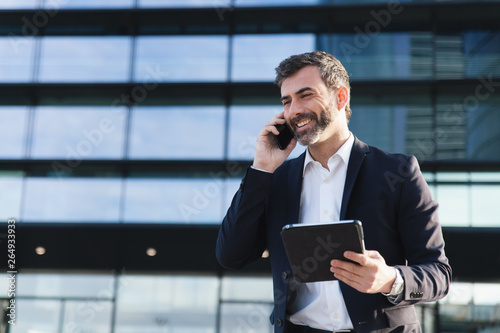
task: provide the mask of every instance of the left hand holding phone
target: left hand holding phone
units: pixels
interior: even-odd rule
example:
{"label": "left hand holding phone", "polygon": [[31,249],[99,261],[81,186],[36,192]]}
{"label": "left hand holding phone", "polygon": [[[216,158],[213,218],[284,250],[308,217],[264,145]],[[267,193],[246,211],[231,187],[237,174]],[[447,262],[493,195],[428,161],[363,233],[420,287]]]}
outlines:
{"label": "left hand holding phone", "polygon": [[283,151],[279,148],[274,136],[279,136],[280,132],[277,128],[277,126],[285,124],[286,122],[284,118],[284,112],[278,114],[265,125],[258,137],[257,142],[253,167],[257,169],[266,171],[272,173],[285,161],[297,144],[297,138],[291,138],[290,142]]}

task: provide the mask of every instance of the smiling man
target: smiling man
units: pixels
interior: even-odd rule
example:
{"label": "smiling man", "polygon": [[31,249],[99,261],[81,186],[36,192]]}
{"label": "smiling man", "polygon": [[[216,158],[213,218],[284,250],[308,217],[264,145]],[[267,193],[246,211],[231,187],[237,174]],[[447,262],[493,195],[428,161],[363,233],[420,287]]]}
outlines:
{"label": "smiling man", "polygon": [[[414,157],[401,154],[391,154],[361,142],[349,130],[348,125],[351,114],[349,77],[342,64],[332,55],[322,52],[312,52],[288,57],[276,68],[277,76],[275,82],[281,89],[281,100],[285,109],[265,125],[258,137],[253,165],[248,170],[222,223],[217,242],[217,257],[222,266],[238,269],[260,258],[264,249],[269,251],[273,276],[274,292],[274,308],[271,319],[277,333],[336,332],[421,332],[414,307],[415,303],[439,300],[447,294],[451,278],[451,270],[444,252],[444,243],[437,215],[437,203],[432,200],[431,194]],[[367,251],[362,254],[347,252],[343,255],[355,263],[332,259],[330,272],[338,280],[309,283],[299,283],[294,280],[280,235],[283,226],[292,223],[329,223],[350,219],[362,220]],[[275,126],[285,123],[292,129],[295,137],[284,151],[278,148],[272,136],[279,134]],[[305,153],[295,159],[285,161],[298,142],[308,147]]]}

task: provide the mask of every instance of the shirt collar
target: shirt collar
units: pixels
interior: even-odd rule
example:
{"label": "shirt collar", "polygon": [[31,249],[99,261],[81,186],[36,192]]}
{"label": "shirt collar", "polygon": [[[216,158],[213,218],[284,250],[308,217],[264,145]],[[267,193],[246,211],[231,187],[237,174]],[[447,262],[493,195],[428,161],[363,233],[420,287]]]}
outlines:
{"label": "shirt collar", "polygon": [[[349,138],[348,139],[338,150],[334,155],[330,157],[328,163],[332,161],[335,156],[340,156],[341,160],[346,164],[346,167],[348,164],[351,152],[354,142],[354,135],[350,132]],[[310,163],[315,162],[310,153],[309,154],[309,149],[306,149],[305,164],[304,162],[303,172],[303,176],[304,176],[306,169],[306,168]]]}

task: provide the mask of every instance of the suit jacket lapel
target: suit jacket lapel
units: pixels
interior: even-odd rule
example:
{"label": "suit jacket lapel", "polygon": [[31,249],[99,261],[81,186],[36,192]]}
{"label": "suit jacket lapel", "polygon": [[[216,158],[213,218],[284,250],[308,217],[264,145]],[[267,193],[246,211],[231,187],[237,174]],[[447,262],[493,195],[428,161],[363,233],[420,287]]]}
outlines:
{"label": "suit jacket lapel", "polygon": [[288,198],[287,203],[288,209],[286,209],[287,215],[286,223],[299,223],[299,218],[300,202],[303,177],[303,169],[305,158],[305,152],[297,158],[291,161],[290,162],[290,167],[288,171],[288,192],[287,194]]}
{"label": "suit jacket lapel", "polygon": [[348,167],[342,200],[340,215],[340,220],[344,220],[346,213],[347,205],[355,183],[356,178],[358,174],[363,161],[366,155],[370,151],[369,147],[365,143],[361,141],[356,137],[354,137],[354,142],[349,161]]}

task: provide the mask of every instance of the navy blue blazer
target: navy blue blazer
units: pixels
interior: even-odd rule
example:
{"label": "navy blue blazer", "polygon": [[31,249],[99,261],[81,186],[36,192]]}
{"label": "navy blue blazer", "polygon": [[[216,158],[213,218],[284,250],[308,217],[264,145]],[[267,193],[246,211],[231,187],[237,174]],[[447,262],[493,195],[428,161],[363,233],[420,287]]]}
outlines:
{"label": "navy blue blazer", "polygon": [[[396,306],[381,294],[369,294],[361,293],[341,282],[340,285],[350,317],[356,332],[421,332],[413,304],[438,300],[447,294],[451,278],[451,270],[444,252],[444,243],[437,215],[437,203],[432,199],[430,190],[421,173],[415,157],[401,154],[391,154],[366,144],[355,138],[349,162],[340,213],[340,220],[358,219],[363,223],[366,250],[378,250],[388,265],[399,267],[405,282],[405,289]],[[286,224],[298,222],[304,160],[305,153],[297,158],[287,161],[272,174],[259,171],[249,168],[222,223],[217,240],[216,255],[220,264],[226,268],[238,269],[260,258],[263,251],[268,248],[272,268],[274,295],[274,308],[271,318],[276,333],[283,333],[287,299],[294,293],[289,282],[293,277],[280,234],[282,227]]]}

